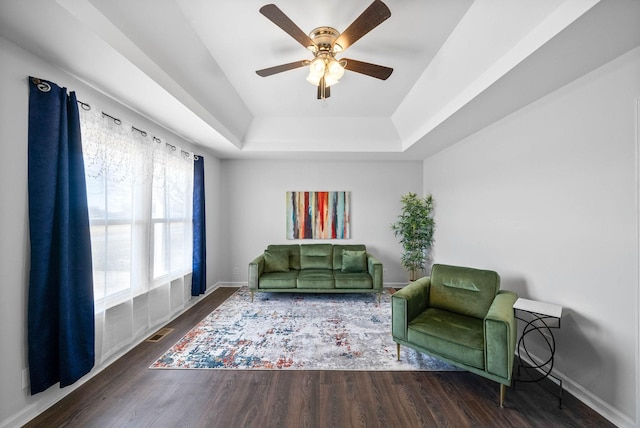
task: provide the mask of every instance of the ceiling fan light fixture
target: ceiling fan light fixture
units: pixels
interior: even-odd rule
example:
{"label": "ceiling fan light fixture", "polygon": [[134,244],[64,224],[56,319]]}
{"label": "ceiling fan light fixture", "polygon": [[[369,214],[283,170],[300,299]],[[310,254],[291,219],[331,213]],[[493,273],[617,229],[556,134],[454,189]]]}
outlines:
{"label": "ceiling fan light fixture", "polygon": [[310,60],[297,61],[255,71],[259,76],[264,77],[301,67],[309,67],[309,72],[306,79],[318,89],[317,95],[318,99],[324,99],[330,96],[329,87],[338,83],[346,70],[385,80],[394,72],[392,68],[350,59],[336,59],[336,55],[344,51],[391,16],[391,12],[382,0],[374,0],[341,34],[336,28],[324,26],[316,28],[307,35],[283,12],[274,4],[268,4],[260,8],[260,13],[288,34],[306,49],[313,53],[314,59]]}

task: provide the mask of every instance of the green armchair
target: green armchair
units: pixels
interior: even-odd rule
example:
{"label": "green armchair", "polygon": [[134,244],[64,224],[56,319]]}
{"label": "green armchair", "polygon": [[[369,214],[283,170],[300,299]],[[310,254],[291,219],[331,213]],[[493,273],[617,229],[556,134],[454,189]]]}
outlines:
{"label": "green armchair", "polygon": [[392,336],[397,345],[398,361],[400,357],[400,344],[427,354],[484,377],[500,383],[499,406],[503,407],[506,387],[511,385],[517,330],[513,307],[518,295],[510,291],[500,290],[500,277],[496,272],[463,267],[435,264],[432,269],[431,276],[419,279],[392,295]]}

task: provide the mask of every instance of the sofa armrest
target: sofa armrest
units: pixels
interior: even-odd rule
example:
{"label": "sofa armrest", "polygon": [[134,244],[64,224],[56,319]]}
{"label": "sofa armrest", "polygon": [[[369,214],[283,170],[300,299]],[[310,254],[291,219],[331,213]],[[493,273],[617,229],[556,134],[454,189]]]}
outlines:
{"label": "sofa armrest", "polygon": [[423,277],[391,295],[392,311],[392,337],[407,341],[408,324],[428,307],[428,299],[431,282],[430,277]]}
{"label": "sofa armrest", "polygon": [[383,266],[381,262],[374,257],[369,253],[367,253],[367,266],[368,272],[371,276],[373,281],[373,289],[377,289],[382,291],[383,285]]}
{"label": "sofa armrest", "polygon": [[485,347],[486,369],[489,373],[499,376],[510,382],[511,378],[515,350],[517,331],[517,326],[513,306],[517,298],[517,294],[511,291],[501,290],[496,296],[484,320]]}
{"label": "sofa armrest", "polygon": [[258,289],[259,283],[259,277],[263,274],[265,262],[264,261],[264,255],[260,255],[252,261],[249,264],[248,281],[248,285],[249,289]]}

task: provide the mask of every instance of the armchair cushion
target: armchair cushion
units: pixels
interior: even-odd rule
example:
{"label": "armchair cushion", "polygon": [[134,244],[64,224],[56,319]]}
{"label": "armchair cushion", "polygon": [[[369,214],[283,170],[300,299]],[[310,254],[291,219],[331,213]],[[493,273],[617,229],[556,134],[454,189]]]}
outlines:
{"label": "armchair cushion", "polygon": [[484,341],[483,320],[435,308],[428,308],[410,323],[408,329],[408,341],[430,350],[451,359],[484,370]]}
{"label": "armchair cushion", "polygon": [[481,319],[485,317],[499,289],[500,279],[497,272],[463,267],[443,265],[434,265],[432,269],[431,282],[431,289],[429,297],[429,306],[442,309]]}

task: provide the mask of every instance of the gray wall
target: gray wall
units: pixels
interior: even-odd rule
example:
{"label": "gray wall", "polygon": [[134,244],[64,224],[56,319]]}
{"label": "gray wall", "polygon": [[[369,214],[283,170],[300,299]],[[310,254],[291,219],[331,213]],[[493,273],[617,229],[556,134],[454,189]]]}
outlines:
{"label": "gray wall", "polygon": [[432,193],[436,202],[436,261],[495,269],[502,275],[503,287],[516,291],[523,297],[556,303],[565,307],[562,327],[558,334],[557,370],[566,381],[565,386],[622,426],[636,426],[638,370],[636,366],[638,347],[638,258],[637,101],[640,96],[640,49],[636,49],[442,152],[424,161],[424,190]]}
{"label": "gray wall", "polygon": [[[234,161],[226,160],[222,162],[226,214],[225,229],[227,246],[225,252],[222,277],[238,282],[246,282],[249,262],[262,253],[268,244],[315,242],[321,241],[286,240],[286,191],[349,191],[351,195],[351,239],[341,242],[365,244],[370,252],[382,262],[387,273],[384,279],[386,284],[407,282],[407,274],[400,264],[401,247],[389,228],[400,212],[402,195],[408,192],[422,193],[422,163],[418,161],[396,162],[258,161]],[[240,273],[235,276],[233,270],[236,266]],[[340,242],[333,240],[324,240],[324,242]]]}

